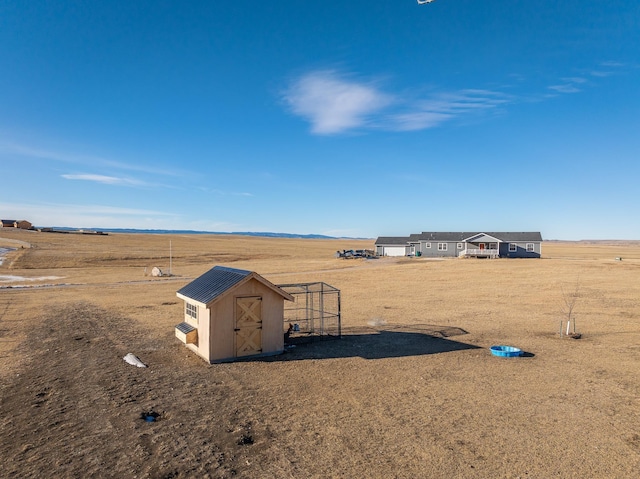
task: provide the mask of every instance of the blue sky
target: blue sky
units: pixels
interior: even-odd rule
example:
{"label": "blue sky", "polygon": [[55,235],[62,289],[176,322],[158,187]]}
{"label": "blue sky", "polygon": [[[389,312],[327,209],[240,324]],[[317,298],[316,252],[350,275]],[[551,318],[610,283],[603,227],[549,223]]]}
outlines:
{"label": "blue sky", "polygon": [[424,231],[541,231],[545,239],[640,239],[640,2],[633,0],[493,0],[440,0],[421,6],[415,0],[289,1],[28,1],[0,0],[0,218],[27,219],[40,226],[290,232],[364,237],[401,236]]}

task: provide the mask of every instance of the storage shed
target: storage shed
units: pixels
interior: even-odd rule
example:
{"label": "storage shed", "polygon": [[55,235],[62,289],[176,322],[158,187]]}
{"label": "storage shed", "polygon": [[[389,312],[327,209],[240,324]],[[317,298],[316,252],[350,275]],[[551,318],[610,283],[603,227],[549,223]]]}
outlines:
{"label": "storage shed", "polygon": [[293,301],[294,297],[254,272],[220,266],[216,266],[177,291],[177,296],[184,301],[184,319],[175,329],[175,335],[191,350],[210,363],[233,360],[240,357],[272,355],[281,353],[284,349],[284,300]]}

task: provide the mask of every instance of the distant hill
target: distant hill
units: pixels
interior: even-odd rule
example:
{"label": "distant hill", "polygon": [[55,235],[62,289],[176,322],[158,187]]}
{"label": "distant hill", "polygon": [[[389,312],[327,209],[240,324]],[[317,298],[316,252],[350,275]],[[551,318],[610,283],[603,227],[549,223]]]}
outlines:
{"label": "distant hill", "polygon": [[58,227],[51,228],[56,231],[65,231],[69,232],[86,231],[92,231],[110,233],[148,234],[205,234],[228,235],[257,236],[263,237],[286,238],[309,239],[370,239],[368,238],[338,237],[316,234],[303,234],[287,233],[265,232],[218,232],[208,231],[186,230],[143,229],[111,228],[80,228]]}
{"label": "distant hill", "polygon": [[607,239],[591,240],[587,239],[579,240],[563,240],[553,239],[551,240],[545,240],[545,242],[550,243],[574,243],[596,245],[607,245],[611,246],[622,245],[640,245],[640,240],[623,240]]}

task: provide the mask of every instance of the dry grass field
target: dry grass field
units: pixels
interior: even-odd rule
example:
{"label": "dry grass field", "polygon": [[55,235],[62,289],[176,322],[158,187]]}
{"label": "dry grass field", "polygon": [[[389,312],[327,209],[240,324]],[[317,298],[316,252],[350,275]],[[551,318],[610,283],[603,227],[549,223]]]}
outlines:
{"label": "dry grass field", "polygon": [[[587,478],[636,478],[640,469],[640,243],[545,243],[540,260],[430,260],[421,258],[337,259],[332,255],[339,249],[372,248],[373,241],[305,240],[202,235],[80,235],[1,230],[0,247],[17,248],[6,255],[0,270],[0,477],[76,477],[419,478]],[[324,281],[342,290],[343,339],[302,345],[278,357],[209,366],[190,352],[174,337],[173,326],[182,320],[183,308],[174,291],[216,264],[253,270],[275,283]],[[562,294],[580,284],[576,315],[581,339],[559,338]],[[500,358],[490,355],[490,345],[509,344],[527,351],[523,358]],[[145,276],[155,265],[168,272],[171,240],[171,278]],[[121,359],[131,351],[150,367],[137,369]],[[159,415],[157,422],[145,422],[140,415],[152,411]]]}

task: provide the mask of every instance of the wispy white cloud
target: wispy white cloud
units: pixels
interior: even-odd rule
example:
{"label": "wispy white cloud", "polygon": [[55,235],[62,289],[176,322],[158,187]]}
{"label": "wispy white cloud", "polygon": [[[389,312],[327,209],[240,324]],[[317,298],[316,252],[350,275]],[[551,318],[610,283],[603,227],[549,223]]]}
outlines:
{"label": "wispy white cloud", "polygon": [[[186,177],[186,172],[177,170],[167,170],[142,164],[131,164],[105,159],[101,157],[70,153],[30,146],[22,143],[16,143],[0,137],[0,157],[6,157],[11,159],[20,158],[43,160],[45,161],[78,165],[84,169],[98,171],[94,173],[66,174],[59,175],[63,178],[70,180],[89,181],[108,185],[170,189],[179,189],[179,184],[174,181],[166,181],[167,176],[172,179]],[[145,179],[141,180],[131,176],[131,174],[144,174]]]}
{"label": "wispy white cloud", "polygon": [[408,106],[408,111],[396,113],[390,115],[391,122],[389,124],[391,128],[404,131],[425,129],[434,127],[454,118],[464,116],[483,111],[492,110],[513,101],[511,97],[503,93],[486,90],[474,89],[468,89],[454,92],[436,94],[425,100],[420,100]]}
{"label": "wispy white cloud", "polygon": [[605,61],[600,64],[605,67],[616,68],[620,68],[625,66],[625,64],[621,62],[617,61]]}
{"label": "wispy white cloud", "polygon": [[557,92],[558,93],[577,93],[582,91],[582,87],[586,86],[588,82],[587,78],[581,77],[566,77],[561,79],[562,83],[556,85],[552,85],[548,87],[548,88]]}
{"label": "wispy white cloud", "polygon": [[591,76],[598,77],[608,77],[614,75],[614,72],[612,71],[598,70],[592,70],[590,73]]}
{"label": "wispy white cloud", "polygon": [[547,87],[550,89],[555,91],[559,93],[577,93],[581,91],[575,84],[571,83],[563,83],[565,84],[554,85]]}
{"label": "wispy white cloud", "polygon": [[139,180],[128,178],[110,176],[94,174],[63,174],[62,177],[69,180],[90,181],[109,185],[132,186],[144,186],[147,184]]}
{"label": "wispy white cloud", "polygon": [[627,66],[623,63],[615,61],[607,61],[600,63],[597,69],[592,70],[590,73],[591,76],[598,77],[608,77],[614,75],[619,72],[623,68]]}
{"label": "wispy white cloud", "polygon": [[567,78],[562,78],[562,80],[568,82],[578,84],[582,84],[587,82],[588,81],[586,78],[580,77],[565,77]]}
{"label": "wispy white cloud", "polygon": [[0,153],[35,159],[57,161],[57,162],[84,165],[94,167],[105,167],[127,171],[137,171],[157,175],[173,177],[180,176],[186,176],[185,172],[163,169],[156,166],[150,166],[138,163],[128,163],[109,159],[93,155],[86,155],[60,151],[17,143],[13,141],[0,140]]}
{"label": "wispy white cloud", "polygon": [[[578,76],[560,77],[557,83],[549,86],[543,91],[514,94],[505,93],[513,90],[513,86],[504,85],[495,89],[467,89],[435,92],[428,96],[403,93],[392,93],[382,90],[378,82],[360,80],[351,75],[343,74],[335,70],[319,70],[309,72],[292,81],[282,96],[292,113],[310,122],[312,133],[324,135],[338,134],[356,130],[414,131],[435,128],[447,122],[463,119],[475,115],[501,111],[507,106],[515,103],[547,100],[562,94],[575,94],[593,86],[593,76],[609,76],[609,70],[625,67],[620,62],[602,62],[598,68],[591,71],[584,71]],[[521,74],[509,75],[518,81],[520,90],[525,79]]]}
{"label": "wispy white cloud", "polygon": [[506,94],[487,90],[471,89],[435,94],[428,98],[409,98],[384,92],[373,82],[360,82],[332,70],[322,70],[308,73],[295,80],[284,94],[284,98],[293,113],[304,118],[311,123],[311,131],[316,134],[336,134],[357,129],[373,129],[395,131],[421,130],[435,127],[449,120],[475,112],[494,109],[511,101]]}
{"label": "wispy white cloud", "polygon": [[41,159],[52,160],[68,163],[81,163],[80,158],[73,155],[65,155],[53,151],[6,141],[0,141],[0,152],[11,154],[18,156]]}
{"label": "wispy white cloud", "polygon": [[62,207],[70,211],[78,213],[104,214],[108,214],[130,216],[163,216],[163,217],[176,215],[173,213],[146,209],[130,208],[118,207],[103,205],[51,205],[58,208]]}
{"label": "wispy white cloud", "polygon": [[249,192],[228,192],[223,190],[217,189],[213,189],[205,186],[201,186],[196,189],[206,193],[210,193],[222,196],[231,196],[250,197],[254,197],[255,195]]}
{"label": "wispy white cloud", "polygon": [[39,227],[45,227],[104,228],[161,229],[173,230],[180,229],[202,231],[217,231],[224,232],[253,230],[251,226],[225,221],[217,221],[212,219],[192,218],[186,218],[180,213],[153,209],[135,208],[93,204],[52,203],[48,202],[16,203],[4,203],[0,202],[0,211],[12,211],[11,217],[25,219]]}
{"label": "wispy white cloud", "polygon": [[322,70],[308,73],[293,81],[284,94],[284,99],[293,113],[307,119],[311,124],[312,132],[318,134],[334,134],[361,127],[366,126],[373,115],[386,107],[394,101],[391,96],[381,91],[372,83],[358,82],[338,73],[332,70]]}
{"label": "wispy white cloud", "polygon": [[322,231],[318,234],[339,238],[342,237],[344,238],[349,237],[353,238],[359,236],[359,231],[355,229],[330,229]]}
{"label": "wispy white cloud", "polygon": [[391,115],[389,115],[395,130],[404,131],[420,130],[432,128],[437,126],[452,118],[452,114],[430,111],[426,108],[425,111],[413,111]]}
{"label": "wispy white cloud", "polygon": [[171,212],[137,208],[131,208],[103,205],[44,203],[0,203],[0,210],[13,211],[13,216],[26,219],[38,226],[96,227],[109,228],[155,228],[162,229],[175,228],[175,224],[179,223],[179,215]]}

